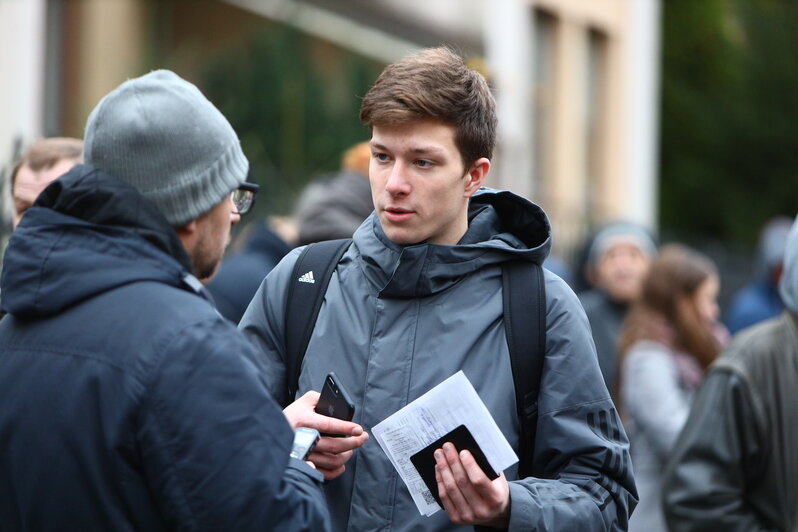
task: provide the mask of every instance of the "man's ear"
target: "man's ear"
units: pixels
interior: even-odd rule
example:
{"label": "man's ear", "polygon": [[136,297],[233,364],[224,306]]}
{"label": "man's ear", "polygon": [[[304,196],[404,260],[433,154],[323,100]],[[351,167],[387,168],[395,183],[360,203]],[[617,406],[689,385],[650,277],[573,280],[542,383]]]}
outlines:
{"label": "man's ear", "polygon": [[464,192],[464,197],[470,197],[483,185],[490,170],[490,159],[483,157],[478,159],[472,164],[471,168],[466,175],[467,179]]}
{"label": "man's ear", "polygon": [[198,227],[197,220],[193,220],[185,224],[174,228],[186,251],[190,253],[194,246],[198,232]]}

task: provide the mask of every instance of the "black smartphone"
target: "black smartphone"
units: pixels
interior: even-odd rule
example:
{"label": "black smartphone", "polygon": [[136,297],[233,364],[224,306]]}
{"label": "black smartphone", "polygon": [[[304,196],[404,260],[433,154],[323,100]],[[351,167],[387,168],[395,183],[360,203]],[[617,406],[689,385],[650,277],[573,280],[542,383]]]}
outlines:
{"label": "black smartphone", "polygon": [[302,460],[306,460],[320,438],[319,432],[315,429],[305,427],[301,427],[295,430],[294,440],[290,456]]}
{"label": "black smartphone", "polygon": [[[323,385],[319,400],[315,408],[316,412],[323,415],[349,421],[354,417],[355,407],[351,397],[332,371],[326,377]],[[343,435],[321,434],[324,436],[341,436]]]}

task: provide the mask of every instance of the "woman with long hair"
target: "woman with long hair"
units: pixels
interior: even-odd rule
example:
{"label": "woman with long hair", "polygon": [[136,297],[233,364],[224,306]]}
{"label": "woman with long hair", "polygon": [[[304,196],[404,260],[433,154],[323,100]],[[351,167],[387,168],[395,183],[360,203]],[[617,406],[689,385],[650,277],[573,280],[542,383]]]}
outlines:
{"label": "woman with long hair", "polygon": [[640,502],[630,521],[630,531],[660,532],[666,530],[660,502],[660,486],[667,457],[689,413],[692,395],[700,385],[704,372],[716,357],[726,336],[718,321],[719,311],[717,300],[719,277],[714,263],[703,254],[682,245],[672,244],[663,247],[652,263],[640,296],[633,306],[623,325],[618,346],[621,354],[620,399],[624,420],[631,443],[631,452]]}

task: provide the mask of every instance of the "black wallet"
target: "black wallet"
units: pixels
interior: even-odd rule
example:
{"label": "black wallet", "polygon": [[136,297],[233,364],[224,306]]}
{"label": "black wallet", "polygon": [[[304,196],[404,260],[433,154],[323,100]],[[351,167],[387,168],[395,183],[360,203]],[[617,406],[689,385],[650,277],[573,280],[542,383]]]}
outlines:
{"label": "black wallet", "polygon": [[492,480],[499,476],[492,468],[484,454],[465,425],[460,425],[410,457],[411,461],[422,478],[438,504],[442,507],[438,491],[437,482],[435,478],[435,464],[434,451],[442,447],[444,443],[449,442],[453,444],[458,451],[467,450],[474,456],[476,462],[481,468],[488,478]]}

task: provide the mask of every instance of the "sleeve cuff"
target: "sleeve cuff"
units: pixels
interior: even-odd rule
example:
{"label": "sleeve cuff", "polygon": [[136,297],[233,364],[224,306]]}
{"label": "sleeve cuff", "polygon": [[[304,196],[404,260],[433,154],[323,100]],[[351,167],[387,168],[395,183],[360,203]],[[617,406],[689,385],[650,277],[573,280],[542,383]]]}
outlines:
{"label": "sleeve cuff", "polygon": [[[515,505],[513,501],[520,501],[525,491],[524,489],[516,485],[512,482],[508,482],[509,487],[510,505],[510,514],[508,518],[508,526],[504,528],[500,529],[486,526],[478,525],[474,527],[475,532],[495,532],[499,530],[505,531],[510,530],[520,530],[529,528],[519,528],[519,522],[514,522],[513,518]],[[512,494],[515,490],[517,495]],[[516,513],[516,521],[518,519]]]}
{"label": "sleeve cuff", "polygon": [[323,474],[315,469],[305,462],[296,458],[290,458],[288,466],[290,468],[299,471],[308,476],[313,480],[320,484],[323,484],[324,480]]}

